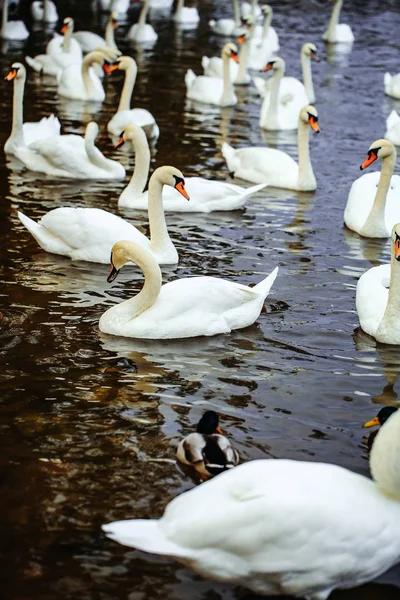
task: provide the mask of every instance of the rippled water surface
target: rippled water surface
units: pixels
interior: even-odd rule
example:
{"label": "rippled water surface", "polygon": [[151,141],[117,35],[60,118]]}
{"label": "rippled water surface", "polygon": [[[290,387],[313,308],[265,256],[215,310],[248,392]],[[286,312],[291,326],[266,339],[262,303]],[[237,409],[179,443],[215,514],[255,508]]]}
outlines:
{"label": "rippled water surface", "polygon": [[[243,212],[167,215],[168,227],[180,253],[180,265],[163,269],[164,281],[197,274],[215,275],[245,283],[256,282],[279,264],[280,272],[267,303],[267,310],[253,327],[224,336],[167,343],[123,340],[98,334],[98,319],[108,306],[139,291],[143,276],[134,268],[126,268],[113,286],[106,283],[106,265],[79,263],[43,252],[15,216],[18,208],[34,219],[60,205],[100,207],[116,212],[118,195],[126,183],[61,182],[21,170],[1,157],[1,219],[0,304],[1,452],[2,493],[0,500],[4,554],[0,567],[6,577],[1,597],[16,600],[129,600],[156,599],[227,600],[243,598],[243,591],[204,580],[169,560],[147,556],[104,539],[100,524],[125,517],[158,517],[169,499],[194,485],[174,464],[149,459],[173,458],[178,439],[190,432],[204,410],[211,407],[221,414],[223,430],[234,440],[243,460],[279,457],[332,462],[368,475],[368,464],[361,423],[375,415],[379,404],[396,403],[400,358],[399,350],[380,346],[359,331],[354,299],[357,279],[367,268],[389,260],[388,242],[363,240],[343,228],[342,217],[348,192],[371,143],[384,135],[387,114],[400,106],[383,94],[383,73],[400,71],[400,15],[398,1],[346,1],[341,20],[352,26],[357,41],[349,53],[325,48],[320,39],[332,6],[326,2],[274,2],[276,28],[289,75],[300,76],[298,53],[303,42],[316,41],[322,61],[313,67],[322,134],[311,138],[311,156],[319,187],[314,195],[267,189],[250,200]],[[117,32],[119,47],[136,58],[140,69],[133,104],[148,107],[156,117],[162,133],[153,153],[153,166],[172,163],[186,174],[225,179],[230,178],[219,148],[224,139],[235,146],[265,142],[297,155],[296,134],[261,133],[258,124],[260,102],[253,87],[238,89],[239,105],[223,110],[194,106],[185,102],[184,73],[189,66],[199,73],[201,55],[218,53],[224,40],[207,31],[208,18],[228,14],[229,1],[199,1],[203,21],[196,31],[179,30],[162,11],[151,16],[160,38],[152,49],[129,48],[123,40],[129,24],[138,18],[135,5]],[[109,156],[119,158],[131,172],[131,154],[114,150],[104,128],[115,109],[124,74],[114,74],[106,83],[107,98],[102,107],[58,99],[53,79],[29,73],[26,89],[25,120],[35,120],[54,111],[62,121],[64,132],[81,132],[92,117],[100,123],[99,147]],[[77,29],[103,31],[106,16],[92,11],[88,1],[59,2],[61,16],[74,15]],[[400,569],[385,578],[392,586],[369,585],[361,590],[334,594],[338,600],[390,600],[399,597]],[[12,61],[42,50],[51,33],[36,29],[27,43],[3,45],[0,61],[4,75]],[[11,114],[11,85],[0,83],[1,146],[9,135]],[[145,213],[123,212],[125,217],[148,231]]]}

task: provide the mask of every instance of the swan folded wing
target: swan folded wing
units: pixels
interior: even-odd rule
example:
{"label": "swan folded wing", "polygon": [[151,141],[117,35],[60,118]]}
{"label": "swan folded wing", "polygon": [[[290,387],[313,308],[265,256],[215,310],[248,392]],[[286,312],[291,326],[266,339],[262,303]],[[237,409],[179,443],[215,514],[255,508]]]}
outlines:
{"label": "swan folded wing", "polygon": [[372,268],[362,275],[357,284],[356,297],[356,307],[362,329],[367,333],[374,336],[379,325],[383,318],[386,308],[388,299],[389,291],[387,287],[390,277],[391,268],[390,264]]}
{"label": "swan folded wing", "polygon": [[48,138],[41,140],[37,140],[30,145],[29,149],[41,155],[54,169],[63,170],[74,175],[76,177],[85,177],[87,174],[87,168],[89,160],[85,151],[84,144],[81,144],[77,139],[72,139],[80,136],[70,136],[61,136],[53,138]]}
{"label": "swan folded wing", "polygon": [[188,90],[187,97],[191,99],[206,103],[214,104],[218,104],[222,95],[224,87],[224,84],[222,79],[214,77],[201,76],[197,76]]}
{"label": "swan folded wing", "polygon": [[57,117],[51,115],[48,117],[43,117],[38,123],[32,123],[28,122],[23,124],[23,130],[25,145],[30,146],[33,142],[51,137],[60,135],[61,124]]}

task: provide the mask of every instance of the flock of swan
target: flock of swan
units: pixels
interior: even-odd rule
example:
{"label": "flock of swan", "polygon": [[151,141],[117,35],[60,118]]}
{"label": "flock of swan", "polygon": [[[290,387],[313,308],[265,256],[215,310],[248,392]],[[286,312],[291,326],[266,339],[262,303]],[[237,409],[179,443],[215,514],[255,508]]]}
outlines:
{"label": "flock of swan", "polygon": [[[148,211],[149,237],[121,217],[100,208],[60,207],[49,211],[37,222],[19,211],[19,219],[44,251],[78,260],[111,265],[107,281],[112,283],[126,264],[136,264],[144,274],[144,288],[134,297],[111,307],[100,317],[99,330],[113,336],[163,340],[223,334],[249,326],[258,319],[278,273],[278,267],[252,287],[216,277],[205,276],[182,278],[163,284],[160,266],[178,264],[179,256],[166,224],[165,212],[196,212],[229,211],[242,208],[250,197],[267,186],[311,192],[318,188],[310,157],[310,136],[320,132],[317,108],[318,91],[313,84],[311,60],[319,60],[314,42],[303,43],[300,53],[303,81],[285,75],[285,62],[279,55],[279,36],[271,24],[273,13],[271,6],[232,0],[233,17],[209,21],[209,30],[226,39],[220,57],[202,57],[203,76],[189,69],[185,75],[186,97],[196,103],[223,107],[236,105],[235,85],[254,84],[261,98],[260,127],[270,131],[298,130],[298,163],[286,152],[264,146],[234,148],[225,142],[220,149],[230,171],[250,187],[185,175],[174,166],[159,166],[150,176],[150,142],[155,143],[160,133],[155,117],[147,110],[130,107],[139,67],[131,56],[122,56],[114,37],[119,15],[128,10],[128,0],[102,0],[102,7],[110,12],[104,38],[88,31],[74,32],[74,18],[65,17],[61,32],[48,43],[44,53],[25,60],[32,69],[56,78],[59,97],[87,102],[102,102],[106,98],[102,78],[120,69],[125,78],[118,108],[106,127],[117,148],[126,143],[136,158],[133,173],[115,206]],[[195,467],[203,480],[215,477],[172,501],[161,519],[121,521],[102,526],[107,535],[118,542],[148,552],[170,556],[204,576],[220,581],[238,584],[265,595],[288,595],[315,600],[326,600],[335,588],[346,589],[369,581],[400,561],[400,412],[390,408],[365,425],[381,425],[370,439],[372,481],[336,465],[286,460],[258,460],[237,466],[240,458],[220,429],[216,412],[206,411],[194,432],[180,443],[177,456],[181,463]],[[381,343],[400,345],[399,299],[400,287],[400,177],[395,175],[396,145],[400,145],[400,118],[394,110],[388,117],[385,137],[372,143],[360,168],[364,170],[380,159],[382,170],[361,175],[351,186],[344,215],[345,226],[365,238],[390,238],[392,263],[369,269],[358,281],[355,303],[362,329]],[[53,114],[35,123],[23,123],[24,90],[27,73],[23,62],[13,62],[5,79],[13,84],[12,128],[3,150],[14,157],[28,170],[58,178],[105,180],[125,179],[124,165],[103,155],[95,143],[100,129],[95,121],[87,123],[85,135],[61,134],[61,123]],[[129,29],[128,38],[140,44],[154,43],[158,34],[146,20],[150,6],[171,7],[171,0],[144,0],[138,22]],[[355,38],[349,25],[338,23],[343,0],[334,0],[331,18],[322,38],[328,44],[352,44]],[[1,31],[2,39],[25,39],[29,34],[23,22],[9,21],[4,1]],[[55,23],[58,19],[56,6],[49,0],[32,2],[32,19]],[[178,0],[173,17],[176,22],[197,28],[199,12]],[[386,95],[400,99],[400,75],[383,74]],[[256,77],[254,71],[272,72],[272,78]]]}

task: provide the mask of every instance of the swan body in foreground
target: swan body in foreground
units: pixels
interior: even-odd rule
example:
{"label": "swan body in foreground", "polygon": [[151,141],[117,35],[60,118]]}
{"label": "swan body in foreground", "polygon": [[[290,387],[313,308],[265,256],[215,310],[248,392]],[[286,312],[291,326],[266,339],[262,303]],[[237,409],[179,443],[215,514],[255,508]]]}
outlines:
{"label": "swan body in foreground", "polygon": [[58,21],[58,14],[56,6],[52,0],[35,0],[31,5],[31,11],[32,17],[34,21],[40,21],[48,23],[53,23]]}
{"label": "swan body in foreground", "polygon": [[352,31],[349,25],[345,24],[339,24],[339,20],[341,8],[342,8],[343,0],[333,0],[334,2],[333,8],[329,24],[327,29],[324,33],[322,37],[323,41],[330,43],[352,43],[354,40],[354,36]]}
{"label": "swan body in foreground", "polygon": [[400,176],[393,173],[396,162],[396,150],[391,142],[383,138],[374,142],[368,150],[368,156],[359,169],[363,170],[379,158],[382,159],[382,171],[365,174],[354,181],[350,190],[344,214],[344,221],[347,227],[364,237],[377,238],[385,238],[390,237],[393,225],[400,221]]}
{"label": "swan body in foreground", "polygon": [[188,199],[183,183],[183,178],[180,171],[171,167],[161,167],[154,172],[150,182],[151,190],[151,197],[149,205],[150,240],[135,227],[123,219],[104,210],[93,208],[85,208],[63,207],[52,210],[42,217],[38,224],[21,213],[17,213],[21,221],[45,251],[70,257],[73,260],[80,260],[108,264],[110,259],[110,253],[114,244],[121,239],[131,241],[145,248],[156,264],[178,264],[178,254],[168,234],[162,204],[162,188],[163,184],[176,186],[183,196]]}
{"label": "swan body in foreground", "polygon": [[227,163],[229,169],[237,177],[256,183],[268,181],[270,186],[301,191],[314,191],[317,186],[309,155],[309,130],[310,126],[317,134],[320,130],[318,123],[318,114],[314,106],[308,105],[300,110],[298,130],[298,152],[299,160],[298,164],[286,153],[279,150],[263,147],[253,147],[241,148],[236,150],[224,142],[222,149],[222,153]]}
{"label": "swan body in foreground", "polygon": [[263,70],[266,71],[273,69],[274,73],[270,87],[269,93],[265,93],[262,104],[260,114],[260,127],[264,129],[276,131],[279,130],[290,130],[297,129],[299,113],[301,109],[309,103],[306,91],[302,83],[294,78],[290,78],[290,87],[284,96],[280,92],[280,86],[285,70],[285,62],[282,58],[278,57],[267,63]]}
{"label": "swan body in foreground", "polygon": [[356,295],[356,307],[361,327],[365,332],[372,336],[380,343],[396,345],[400,345],[400,312],[399,308],[400,286],[400,223],[393,226],[391,237],[391,263],[372,268],[362,275],[358,281]]}
{"label": "swan body in foreground", "polygon": [[57,118],[53,115],[42,118],[38,123],[23,123],[23,100],[26,75],[25,65],[17,62],[12,64],[11,68],[5,79],[8,81],[14,81],[13,105],[12,128],[11,133],[4,146],[4,151],[9,154],[17,154],[18,148],[28,146],[35,141],[51,137],[56,137],[60,135],[61,124]]}
{"label": "swan body in foreground", "polygon": [[99,35],[89,31],[79,31],[74,33],[73,37],[80,45],[84,53],[88,53],[96,50],[99,48],[104,48],[106,47],[118,50],[118,48],[115,42],[114,32],[118,25],[117,14],[114,10],[110,15],[105,32],[105,38],[103,38]]}
{"label": "swan body in foreground", "polygon": [[394,109],[388,117],[386,121],[386,125],[387,129],[384,137],[392,142],[395,146],[400,146],[400,116]]}
{"label": "swan body in foreground", "polygon": [[8,21],[8,4],[9,0],[3,0],[2,5],[2,19],[0,31],[0,38],[6,40],[21,41],[27,39],[29,36],[29,32],[23,20],[15,21]]}
{"label": "swan body in foreground", "polygon": [[[190,177],[185,179],[185,185],[190,198],[190,202],[184,203],[175,189],[165,186],[163,190],[163,206],[165,211],[182,212],[199,212],[208,213],[214,211],[226,211],[240,209],[249,197],[269,184],[265,181],[259,185],[245,189],[239,186],[220,181],[209,180],[199,177]],[[135,156],[135,168],[131,180],[120,196],[118,206],[142,210],[148,210],[149,192],[143,192],[147,179],[150,166],[150,150],[144,133],[139,126],[130,125],[125,128],[124,133],[117,146],[123,145],[121,143],[129,142],[133,144]]]}
{"label": "swan body in foreground", "polygon": [[216,277],[194,277],[178,279],[163,285],[159,266],[151,254],[144,248],[127,241],[121,241],[113,247],[111,258],[112,265],[108,281],[113,281],[122,267],[128,262],[135,262],[144,273],[145,281],[142,290],[133,298],[110,308],[101,317],[99,327],[102,332],[120,336],[149,339],[173,339],[215,335],[246,327],[254,323],[260,314],[267,296],[278,272],[278,267],[268,277],[252,288]]}
{"label": "swan body in foreground", "polygon": [[174,11],[173,19],[176,23],[192,25],[193,29],[199,22],[200,18],[196,7],[190,7],[184,6],[184,0],[177,0],[176,10]]}
{"label": "swan body in foreground", "polygon": [[233,43],[227,43],[222,50],[222,56],[224,67],[224,76],[222,80],[218,77],[198,76],[190,69],[186,72],[185,81],[187,91],[186,95],[188,99],[203,103],[215,105],[223,107],[228,106],[234,106],[237,102],[237,98],[234,91],[230,76],[230,71],[229,62],[231,58],[238,63],[237,48]]}
{"label": "swan body in foreground", "polygon": [[399,450],[400,426],[400,410],[381,427],[371,450],[370,465],[373,480],[333,464],[282,459],[250,461],[232,469],[178,496],[168,504],[160,520],[126,520],[113,522],[103,526],[106,535],[121,544],[147,552],[173,558],[205,577],[249,588],[255,594],[271,596],[282,595],[310,600],[327,600],[333,590],[352,588],[374,579],[400,561],[400,454]]}
{"label": "swan body in foreground", "polygon": [[95,140],[98,134],[98,127],[96,123],[92,122],[86,126],[85,139],[78,135],[66,134],[36,140],[27,147],[17,147],[14,154],[28,169],[46,174],[55,177],[63,177],[75,179],[84,179],[107,180],[122,179],[126,176],[124,167],[116,161],[105,158],[95,144]]}
{"label": "swan body in foreground", "polygon": [[103,66],[105,72],[109,73],[107,62],[108,60],[115,61],[120,53],[114,49],[103,48],[86,55],[81,64],[72,64],[62,71],[57,90],[59,95],[70,99],[102,102],[105,98],[105,92],[102,83],[100,79],[92,67],[95,63]]}
{"label": "swan body in foreground", "polygon": [[400,73],[392,76],[390,73],[386,72],[384,76],[384,84],[385,94],[396,99],[400,99]]}
{"label": "swan body in foreground", "polygon": [[127,39],[134,42],[139,43],[154,43],[158,39],[158,35],[150,24],[146,23],[146,19],[149,8],[148,0],[143,0],[143,5],[139,17],[138,22],[130,27],[127,35]]}
{"label": "swan body in foreground", "polygon": [[128,124],[135,124],[143,128],[146,134],[149,139],[157,139],[159,136],[159,128],[153,115],[147,109],[139,108],[131,108],[131,101],[137,75],[137,65],[134,59],[128,56],[122,56],[110,68],[111,71],[117,70],[125,71],[125,80],[117,112],[108,123],[107,128],[110,133],[115,136],[120,136],[121,133]]}
{"label": "swan body in foreground", "polygon": [[219,419],[218,415],[215,411],[209,410],[203,414],[196,427],[196,432],[188,435],[179,443],[177,450],[177,460],[184,465],[194,468],[203,480],[207,480],[220,473],[237,465],[239,461],[239,454],[232,446],[229,440],[224,436],[222,431],[219,427]]}

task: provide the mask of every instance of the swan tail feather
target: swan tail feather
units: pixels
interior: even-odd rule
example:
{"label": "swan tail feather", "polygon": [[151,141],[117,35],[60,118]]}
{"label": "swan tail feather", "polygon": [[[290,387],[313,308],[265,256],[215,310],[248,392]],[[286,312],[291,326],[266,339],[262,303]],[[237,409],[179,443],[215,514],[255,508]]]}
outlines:
{"label": "swan tail feather", "polygon": [[146,552],[174,557],[180,557],[187,556],[185,550],[167,538],[160,528],[158,520],[125,520],[109,523],[101,527],[109,538],[123,545],[133,547]]}
{"label": "swan tail feather", "polygon": [[18,217],[23,225],[25,226],[38,243],[42,249],[51,253],[65,255],[69,256],[70,254],[71,248],[64,243],[61,239],[57,237],[49,231],[42,225],[36,222],[20,212],[18,212]]}
{"label": "swan tail feather", "polygon": [[251,196],[264,188],[269,185],[269,182],[265,182],[260,184],[255,185],[245,189],[243,197],[247,198]]}
{"label": "swan tail feather", "polygon": [[277,276],[279,268],[277,266],[265,279],[252,288],[252,291],[257,293],[265,299],[269,293],[272,286]]}
{"label": "swan tail feather", "polygon": [[204,71],[205,72],[208,67],[210,63],[210,58],[206,56],[203,56],[201,61],[202,67]]}
{"label": "swan tail feather", "polygon": [[392,111],[389,116],[388,116],[386,121],[387,129],[389,129],[395,126],[400,120],[400,115],[394,110],[392,110]]}
{"label": "swan tail feather", "polygon": [[26,63],[35,71],[39,73],[41,73],[43,70],[43,66],[40,62],[29,56],[25,56]]}
{"label": "swan tail feather", "polygon": [[237,162],[235,156],[235,152],[236,152],[234,148],[225,142],[222,145],[222,149],[221,151],[224,158],[226,162],[230,172],[235,173],[238,167]]}
{"label": "swan tail feather", "polygon": [[188,69],[185,75],[185,82],[187,90],[189,90],[193,84],[196,78],[196,76],[192,69]]}

